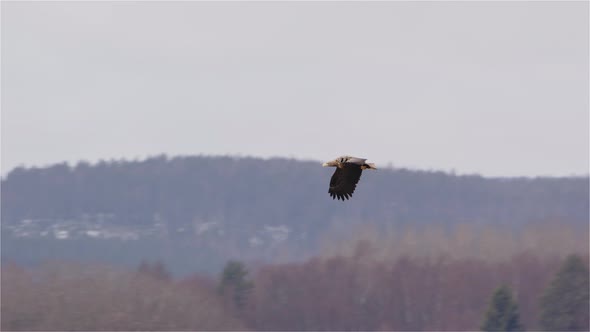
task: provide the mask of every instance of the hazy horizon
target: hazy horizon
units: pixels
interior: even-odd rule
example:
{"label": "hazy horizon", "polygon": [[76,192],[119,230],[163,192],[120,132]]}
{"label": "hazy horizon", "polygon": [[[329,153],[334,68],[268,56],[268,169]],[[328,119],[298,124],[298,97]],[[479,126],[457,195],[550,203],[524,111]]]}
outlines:
{"label": "hazy horizon", "polygon": [[[141,162],[150,159],[157,158],[164,156],[169,159],[189,157],[197,157],[220,158],[228,157],[237,159],[250,158],[265,160],[280,159],[293,159],[299,162],[317,162],[319,168],[324,161],[312,158],[299,158],[291,156],[260,156],[241,154],[176,154],[174,155],[163,153],[140,156],[128,157],[124,156],[108,158],[98,158],[93,160],[89,159],[68,160],[54,161],[43,164],[29,164],[21,163],[10,169],[2,171],[1,177],[4,180],[9,173],[16,168],[20,167],[29,168],[44,168],[64,164],[64,163],[73,168],[82,163],[86,163],[94,166],[102,162],[110,163],[111,162],[125,162],[129,163],[136,162]],[[385,169],[394,170],[405,169],[420,172],[441,172],[460,176],[464,175],[468,176],[472,175],[481,176],[487,178],[541,178],[545,177],[552,178],[569,178],[590,177],[590,172],[555,175],[489,175],[473,172],[465,172],[455,169],[429,168],[421,168],[417,166],[398,164],[391,162],[376,165],[380,171]]]}
{"label": "hazy horizon", "polygon": [[588,2],[317,2],[171,2],[2,2],[1,74],[2,82],[2,177],[16,166],[43,166],[60,162],[95,161],[102,159],[132,159],[160,155],[232,155],[326,161],[344,154],[365,157],[383,167],[392,166],[490,176],[553,176],[588,175],[589,158]]}

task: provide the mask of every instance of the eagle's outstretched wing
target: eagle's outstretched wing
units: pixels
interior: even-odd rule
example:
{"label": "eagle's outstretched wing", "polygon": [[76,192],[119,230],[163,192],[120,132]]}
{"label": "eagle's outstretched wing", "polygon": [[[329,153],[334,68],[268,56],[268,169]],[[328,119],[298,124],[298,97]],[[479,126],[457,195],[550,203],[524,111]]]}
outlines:
{"label": "eagle's outstretched wing", "polygon": [[338,198],[338,199],[342,200],[349,199],[352,195],[361,176],[362,170],[359,165],[345,163],[341,169],[337,167],[334,173],[331,178],[329,192],[330,196],[334,199]]}

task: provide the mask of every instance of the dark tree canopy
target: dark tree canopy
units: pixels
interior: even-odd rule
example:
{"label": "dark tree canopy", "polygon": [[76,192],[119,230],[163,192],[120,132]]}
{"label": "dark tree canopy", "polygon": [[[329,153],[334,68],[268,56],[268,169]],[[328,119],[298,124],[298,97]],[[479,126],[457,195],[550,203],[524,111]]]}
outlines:
{"label": "dark tree canopy", "polygon": [[238,261],[229,261],[224,268],[221,276],[218,291],[223,295],[229,293],[232,299],[234,304],[237,308],[241,308],[245,305],[248,295],[254,287],[253,283],[247,278],[248,272],[244,264]]}
{"label": "dark tree canopy", "polygon": [[517,303],[513,300],[512,293],[509,287],[504,285],[496,289],[491,299],[491,301],[483,323],[481,327],[481,331],[523,331],[524,329],[520,321]]}
{"label": "dark tree canopy", "polygon": [[590,308],[589,291],[589,272],[588,267],[578,255],[571,255],[566,260],[551,283],[546,290],[541,301],[541,310],[540,325],[543,330],[554,331],[589,331],[589,325]]}

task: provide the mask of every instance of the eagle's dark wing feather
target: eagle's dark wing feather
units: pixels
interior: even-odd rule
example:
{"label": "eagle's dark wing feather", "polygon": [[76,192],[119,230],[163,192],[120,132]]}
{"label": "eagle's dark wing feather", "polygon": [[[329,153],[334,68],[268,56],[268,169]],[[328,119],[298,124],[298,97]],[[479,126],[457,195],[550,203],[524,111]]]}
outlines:
{"label": "eagle's dark wing feather", "polygon": [[345,163],[342,168],[336,168],[336,170],[332,176],[330,183],[329,194],[333,199],[337,198],[342,200],[349,199],[352,195],[361,176],[362,170],[359,165]]}

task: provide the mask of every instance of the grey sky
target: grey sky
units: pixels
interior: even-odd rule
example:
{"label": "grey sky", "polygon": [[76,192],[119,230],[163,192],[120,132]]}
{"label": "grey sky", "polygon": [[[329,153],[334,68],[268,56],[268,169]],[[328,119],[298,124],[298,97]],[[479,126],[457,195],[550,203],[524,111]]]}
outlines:
{"label": "grey sky", "polygon": [[344,153],[364,157],[381,165],[447,170],[496,176],[588,174],[589,163],[588,2],[379,2],[365,3],[255,2],[249,3],[165,2],[2,2],[2,175],[17,165],[46,165],[53,162],[141,157],[158,154],[232,154],[328,160]]}

